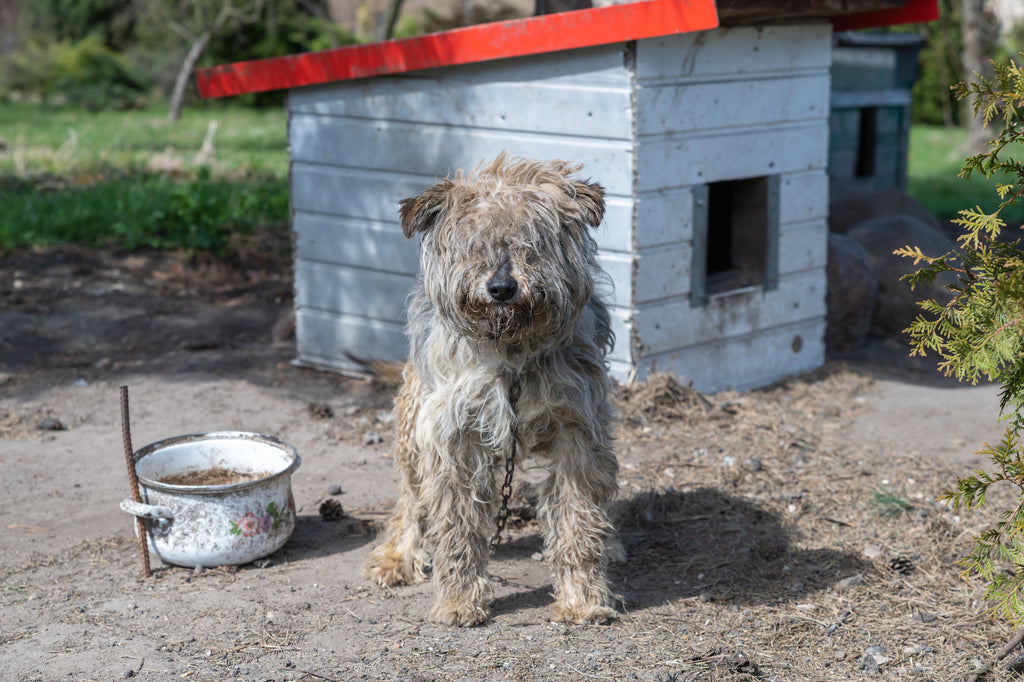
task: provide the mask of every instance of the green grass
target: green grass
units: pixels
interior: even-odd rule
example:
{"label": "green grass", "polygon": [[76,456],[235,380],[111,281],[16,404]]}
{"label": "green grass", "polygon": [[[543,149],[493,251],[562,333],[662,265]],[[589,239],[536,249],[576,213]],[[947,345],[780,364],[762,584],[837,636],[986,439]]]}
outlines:
{"label": "green grass", "polygon": [[286,177],[288,169],[286,119],[283,107],[258,110],[235,106],[211,105],[186,109],[178,123],[169,123],[165,107],[133,111],[118,111],[94,113],[72,108],[53,109],[38,105],[0,102],[0,134],[8,148],[0,157],[0,174],[35,175],[39,174],[76,175],[111,167],[124,171],[146,169],[158,154],[166,161],[179,161],[185,170],[201,147],[211,121],[218,123],[214,144],[216,151],[215,175],[253,174]]}
{"label": "green grass", "polygon": [[224,254],[231,244],[233,235],[251,235],[285,227],[288,214],[287,182],[271,178],[228,179],[213,177],[203,170],[192,180],[181,180],[170,176],[151,173],[108,174],[89,184],[50,190],[44,185],[0,179],[0,190],[5,216],[0,216],[0,247],[12,249],[59,243],[72,243],[93,246],[108,246],[131,250],[139,248],[184,248]]}
{"label": "green grass", "polygon": [[908,193],[924,205],[931,213],[944,222],[957,217],[959,211],[980,206],[987,211],[993,211],[1000,201],[994,189],[997,178],[987,179],[977,174],[967,179],[958,178],[958,174],[966,157],[966,131],[962,128],[916,125],[911,127],[908,162]]}
{"label": "green grass", "polygon": [[[168,123],[166,109],[94,113],[69,108],[49,109],[39,105],[0,103],[0,135],[6,146],[0,157],[0,250],[64,243],[121,248],[184,248],[224,254],[235,236],[285,228],[288,216],[286,115],[282,109],[256,110],[234,106],[207,106],[186,110],[178,123]],[[204,164],[194,161],[213,120],[217,121],[213,161]]]}

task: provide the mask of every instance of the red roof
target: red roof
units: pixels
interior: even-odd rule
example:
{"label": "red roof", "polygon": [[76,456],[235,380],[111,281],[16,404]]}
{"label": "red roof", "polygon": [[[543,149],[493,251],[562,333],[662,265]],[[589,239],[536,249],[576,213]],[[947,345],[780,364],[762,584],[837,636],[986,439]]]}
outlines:
{"label": "red roof", "polygon": [[906,4],[901,8],[884,9],[836,17],[833,21],[834,29],[842,31],[870,28],[909,23],[929,22],[939,19],[939,0],[907,0]]}
{"label": "red roof", "polygon": [[[411,38],[217,66],[196,71],[196,84],[201,97],[209,98],[321,84],[336,81],[572,49],[717,28],[719,21],[715,0],[647,0],[640,2],[567,12],[477,25]],[[834,21],[842,29],[931,20],[938,17],[938,0],[907,0],[905,7],[847,16]]]}

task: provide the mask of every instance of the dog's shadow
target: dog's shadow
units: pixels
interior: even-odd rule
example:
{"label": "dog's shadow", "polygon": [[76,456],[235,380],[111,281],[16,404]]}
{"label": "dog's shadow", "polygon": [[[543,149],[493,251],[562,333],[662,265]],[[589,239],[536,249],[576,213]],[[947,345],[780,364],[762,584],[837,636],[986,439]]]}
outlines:
{"label": "dog's shadow", "polygon": [[[609,571],[613,590],[621,596],[627,609],[643,609],[685,599],[718,600],[751,604],[777,602],[780,598],[799,600],[802,595],[826,589],[840,580],[869,569],[859,555],[828,548],[802,549],[792,548],[793,532],[776,514],[741,498],[733,497],[711,487],[690,491],[646,492],[618,501],[612,509],[626,553],[625,561],[611,564]],[[495,611],[542,606],[551,602],[551,585],[508,595],[495,604]],[[526,558],[542,550],[540,536],[533,534],[518,538],[500,551],[499,557]]]}
{"label": "dog's shadow", "polygon": [[350,552],[359,548],[374,540],[376,528],[373,522],[355,517],[345,516],[335,521],[326,521],[319,515],[297,515],[295,528],[288,542],[272,556],[286,561],[300,561]]}

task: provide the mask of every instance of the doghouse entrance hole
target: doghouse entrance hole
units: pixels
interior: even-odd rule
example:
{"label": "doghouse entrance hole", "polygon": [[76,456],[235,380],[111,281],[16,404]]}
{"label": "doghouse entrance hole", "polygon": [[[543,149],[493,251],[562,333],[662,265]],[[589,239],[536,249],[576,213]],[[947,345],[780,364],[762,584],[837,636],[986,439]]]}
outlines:
{"label": "doghouse entrance hole", "polygon": [[736,291],[742,291],[758,285],[769,290],[777,286],[778,264],[778,176],[757,177],[717,182],[695,188],[694,255],[691,305],[704,305],[710,296]]}
{"label": "doghouse entrance hole", "polygon": [[875,174],[876,158],[876,151],[878,139],[878,107],[864,107],[859,110],[858,139],[857,155],[855,171],[855,176],[859,178],[870,177]]}

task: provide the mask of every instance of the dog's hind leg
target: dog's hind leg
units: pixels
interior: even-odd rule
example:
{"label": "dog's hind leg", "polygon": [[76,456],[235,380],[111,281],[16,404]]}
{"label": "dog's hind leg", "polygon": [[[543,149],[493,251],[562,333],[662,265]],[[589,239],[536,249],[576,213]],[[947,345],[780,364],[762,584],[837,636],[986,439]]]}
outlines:
{"label": "dog's hind leg", "polygon": [[591,442],[583,433],[566,433],[551,451],[551,473],[541,491],[538,511],[545,535],[545,542],[553,567],[555,586],[554,620],[581,623],[609,621],[617,615],[606,573],[608,557],[605,549],[616,533],[604,507],[616,494],[617,461],[609,445]]}
{"label": "dog's hind leg", "polygon": [[373,551],[366,564],[367,575],[381,585],[392,586],[422,582],[427,579],[429,572],[429,556],[422,546],[422,511],[420,503],[415,494],[408,491],[412,486],[403,482],[401,496],[391,517],[388,522],[387,533],[387,540]]}
{"label": "dog's hind leg", "polygon": [[366,571],[369,577],[382,585],[393,586],[426,581],[428,576],[430,559],[423,542],[425,522],[423,505],[421,499],[421,480],[418,472],[419,456],[415,448],[413,434],[417,410],[416,395],[419,389],[416,374],[407,371],[407,377],[395,401],[396,417],[396,440],[394,454],[395,466],[400,475],[400,496],[387,526],[387,541],[375,549],[366,563]]}

